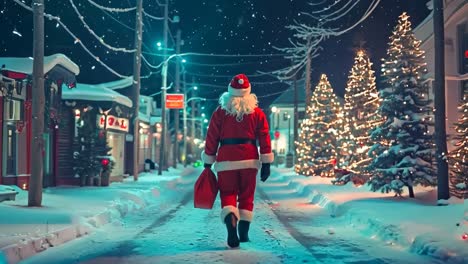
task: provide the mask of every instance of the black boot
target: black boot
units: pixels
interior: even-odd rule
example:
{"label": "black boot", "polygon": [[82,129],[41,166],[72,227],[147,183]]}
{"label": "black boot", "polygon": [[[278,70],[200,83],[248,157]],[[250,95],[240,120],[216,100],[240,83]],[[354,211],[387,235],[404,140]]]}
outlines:
{"label": "black boot", "polygon": [[248,242],[249,240],[248,234],[249,230],[250,223],[249,221],[241,220],[239,222],[239,238],[240,242]]}
{"label": "black boot", "polygon": [[229,246],[229,247],[234,248],[239,246],[239,239],[237,233],[237,220],[236,216],[232,213],[230,213],[225,217],[224,222],[225,222],[228,234],[227,242]]}

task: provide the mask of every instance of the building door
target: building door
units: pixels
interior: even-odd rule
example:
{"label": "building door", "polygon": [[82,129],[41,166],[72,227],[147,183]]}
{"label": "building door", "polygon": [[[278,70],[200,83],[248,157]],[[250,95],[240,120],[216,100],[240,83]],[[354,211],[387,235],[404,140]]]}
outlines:
{"label": "building door", "polygon": [[6,174],[9,175],[16,175],[17,173],[16,159],[17,153],[17,140],[16,127],[8,123],[6,133],[6,137],[7,137],[5,146],[6,148],[5,152],[6,154]]}
{"label": "building door", "polygon": [[122,176],[124,173],[124,155],[125,141],[124,134],[109,132],[107,132],[108,137],[108,141],[109,147],[113,148],[112,149],[110,153],[110,154],[114,159],[115,163],[112,172],[111,171],[111,176]]}
{"label": "building door", "polygon": [[55,185],[55,181],[54,166],[54,157],[55,153],[54,138],[54,133],[52,132],[50,133],[45,133],[43,134],[44,144],[44,151],[45,155],[43,159],[43,169],[44,175],[43,186],[46,187],[54,186]]}

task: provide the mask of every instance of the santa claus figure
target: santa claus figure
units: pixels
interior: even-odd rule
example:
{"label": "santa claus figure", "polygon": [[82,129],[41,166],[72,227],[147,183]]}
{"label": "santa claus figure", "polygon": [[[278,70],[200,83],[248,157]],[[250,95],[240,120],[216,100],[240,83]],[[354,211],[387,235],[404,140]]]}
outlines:
{"label": "santa claus figure", "polygon": [[240,242],[249,242],[248,231],[253,218],[254,198],[257,171],[261,168],[261,180],[265,181],[270,175],[270,165],[274,158],[271,148],[271,142],[267,119],[263,111],[259,108],[256,95],[251,93],[251,85],[246,75],[241,74],[234,76],[228,87],[228,91],[222,94],[219,100],[219,106],[212,115],[207,132],[205,149],[201,156],[207,168],[214,164],[214,169],[217,173],[222,208],[221,219],[226,226],[228,235],[227,242],[230,247],[238,247]]}

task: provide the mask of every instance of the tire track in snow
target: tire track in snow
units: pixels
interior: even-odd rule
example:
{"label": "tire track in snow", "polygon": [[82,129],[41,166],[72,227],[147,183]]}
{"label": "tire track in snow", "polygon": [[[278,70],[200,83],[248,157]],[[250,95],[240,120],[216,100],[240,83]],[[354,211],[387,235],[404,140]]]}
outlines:
{"label": "tire track in snow", "polygon": [[[344,240],[337,241],[318,237],[303,233],[291,223],[291,217],[282,213],[278,210],[274,210],[270,208],[270,209],[276,217],[283,225],[292,237],[297,241],[308,251],[315,257],[320,260],[328,260],[332,259],[336,261],[347,261],[344,263],[365,263],[380,264],[393,263],[393,261],[375,258],[369,261],[358,260],[360,262],[355,262],[345,259],[349,257],[349,256],[337,253],[332,256],[330,256],[329,252],[322,250],[325,248],[339,247],[341,251],[349,252],[359,254],[367,254],[364,250]],[[268,204],[269,196],[260,188],[256,189],[262,199]],[[336,245],[338,241],[340,244]]]}

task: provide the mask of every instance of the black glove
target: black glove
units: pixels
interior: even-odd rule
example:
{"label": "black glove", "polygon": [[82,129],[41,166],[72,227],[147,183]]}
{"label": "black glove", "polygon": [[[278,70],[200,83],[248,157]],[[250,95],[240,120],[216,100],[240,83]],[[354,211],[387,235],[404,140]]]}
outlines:
{"label": "black glove", "polygon": [[268,178],[270,175],[270,163],[262,163],[261,173],[261,177],[260,177],[262,182],[265,182]]}
{"label": "black glove", "polygon": [[204,163],[204,168],[211,168],[212,164]]}

